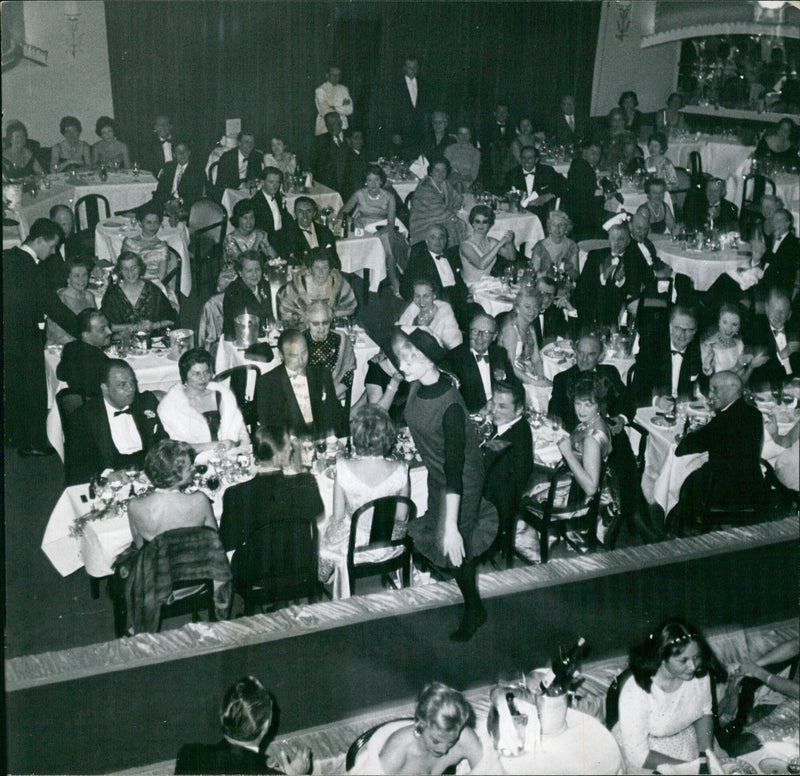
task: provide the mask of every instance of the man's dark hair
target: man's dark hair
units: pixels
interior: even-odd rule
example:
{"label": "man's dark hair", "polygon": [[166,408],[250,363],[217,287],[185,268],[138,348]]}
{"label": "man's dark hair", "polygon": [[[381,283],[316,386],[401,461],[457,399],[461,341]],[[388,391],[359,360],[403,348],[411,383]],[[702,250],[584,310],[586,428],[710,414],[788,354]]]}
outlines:
{"label": "man's dark hair", "polygon": [[63,233],[57,223],[47,218],[39,218],[33,223],[29,232],[23,243],[29,244],[41,238],[48,241],[62,239]]}
{"label": "man's dark hair", "polygon": [[104,314],[101,310],[88,308],[80,312],[77,317],[77,329],[79,334],[87,333],[90,330],[93,320],[98,317],[106,318]]}

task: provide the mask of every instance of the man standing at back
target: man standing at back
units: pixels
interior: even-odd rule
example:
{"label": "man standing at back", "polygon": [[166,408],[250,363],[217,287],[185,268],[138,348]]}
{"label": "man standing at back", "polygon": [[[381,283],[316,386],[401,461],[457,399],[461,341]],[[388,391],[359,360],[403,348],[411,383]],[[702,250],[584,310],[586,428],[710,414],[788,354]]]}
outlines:
{"label": "man standing at back", "polygon": [[340,83],[341,77],[341,69],[335,65],[328,67],[326,81],[315,89],[315,103],[317,110],[315,132],[317,136],[324,134],[327,130],[324,117],[331,112],[337,113],[341,119],[342,129],[347,129],[349,124],[348,119],[353,114],[353,104],[347,87]]}
{"label": "man standing at back", "polygon": [[342,118],[337,112],[331,111],[324,116],[326,132],[315,137],[315,149],[313,165],[314,177],[321,183],[346,196],[346,192],[350,182],[350,169],[352,154],[349,146],[345,141],[342,129]]}
{"label": "man standing at back", "polygon": [[426,120],[425,110],[427,97],[424,86],[418,77],[419,65],[417,57],[407,57],[404,63],[402,73],[389,87],[387,96],[386,125],[390,140],[389,153],[402,155],[406,160],[412,160],[420,153],[424,140]]}

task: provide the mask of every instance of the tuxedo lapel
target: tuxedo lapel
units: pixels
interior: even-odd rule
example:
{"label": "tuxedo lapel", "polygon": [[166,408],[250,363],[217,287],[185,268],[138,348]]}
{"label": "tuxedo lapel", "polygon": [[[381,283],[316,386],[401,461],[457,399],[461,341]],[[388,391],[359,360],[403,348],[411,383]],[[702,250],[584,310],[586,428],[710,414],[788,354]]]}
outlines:
{"label": "tuxedo lapel", "polygon": [[290,422],[290,426],[294,428],[304,428],[305,422],[294,392],[292,385],[285,367],[283,364],[280,368],[280,380],[283,388],[282,392],[285,397],[287,412]]}
{"label": "tuxedo lapel", "polygon": [[105,404],[101,399],[97,411],[90,415],[92,435],[94,436],[95,442],[101,461],[105,462],[115,460],[118,454],[112,438]]}

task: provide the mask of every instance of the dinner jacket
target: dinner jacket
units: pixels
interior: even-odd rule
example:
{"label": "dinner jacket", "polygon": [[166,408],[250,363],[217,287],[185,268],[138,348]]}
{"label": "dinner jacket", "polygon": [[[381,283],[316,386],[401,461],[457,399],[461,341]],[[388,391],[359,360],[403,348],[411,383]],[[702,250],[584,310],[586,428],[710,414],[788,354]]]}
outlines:
{"label": "dinner jacket", "polygon": [[515,530],[513,521],[517,514],[522,495],[527,488],[533,469],[533,444],[531,428],[524,418],[521,418],[502,434],[497,435],[495,439],[508,444],[501,450],[497,451],[484,446],[485,475],[483,496],[497,508],[501,526],[505,525],[508,530]]}
{"label": "dinner jacket", "polygon": [[772,287],[779,287],[791,297],[800,269],[800,240],[790,231],[786,234],[775,252],[771,250],[762,258],[762,264],[766,266],[762,280],[759,285],[767,291]]}
{"label": "dinner jacket", "polygon": [[183,745],[178,753],[175,766],[175,774],[282,774],[282,771],[273,769],[267,765],[266,756],[229,742],[225,739],[213,744],[192,743]]}
{"label": "dinner jacket", "polygon": [[260,281],[259,286],[261,301],[257,300],[255,296],[241,278],[237,276],[225,290],[223,298],[223,333],[226,339],[230,341],[235,338],[235,318],[245,312],[259,316],[262,326],[269,320],[274,319],[269,281],[265,278]]}
{"label": "dinner jacket", "polygon": [[537,316],[532,323],[537,340],[537,344],[540,349],[559,337],[569,337],[571,333],[575,319],[568,317],[564,309],[557,306],[553,303],[545,310],[542,316]]}
{"label": "dinner jacket", "polygon": [[413,298],[413,281],[423,277],[432,280],[435,284],[435,289],[438,298],[451,304],[455,311],[463,309],[469,292],[463,279],[461,261],[457,254],[458,247],[453,250],[446,250],[443,255],[447,260],[453,272],[455,282],[455,286],[444,288],[441,284],[441,280],[434,261],[426,244],[423,240],[410,247],[408,263],[401,279],[400,288],[402,297],[410,302]]}
{"label": "dinner jacket", "polygon": [[[148,137],[143,159],[144,169],[152,172],[154,177],[159,178],[162,170],[168,162],[166,161],[162,142],[156,133],[154,133]],[[171,136],[168,141],[171,147],[173,160],[174,160],[175,144],[174,137]]]}
{"label": "dinner jacket", "polygon": [[[562,195],[566,186],[566,179],[550,165],[537,163],[534,168],[534,191],[540,196],[548,194],[552,194],[557,198]],[[517,165],[506,173],[505,180],[506,191],[514,188],[526,194],[527,190],[525,179],[525,173],[521,165]]]}
{"label": "dinner jacket", "polygon": [[[783,365],[778,358],[776,341],[766,315],[762,314],[754,317],[748,329],[745,341],[749,348],[755,350],[765,350],[769,357],[769,362],[753,370],[749,382],[752,387],[758,389],[768,385],[775,385],[787,379],[788,375]],[[785,325],[784,330],[788,344],[793,342],[800,343],[800,329],[791,318]],[[789,361],[792,376],[800,376],[800,351],[790,354]]]}
{"label": "dinner jacket", "polygon": [[[459,389],[469,412],[477,412],[484,407],[491,397],[486,395],[475,356],[471,351],[467,340],[447,353],[448,361],[452,371],[461,383]],[[493,386],[499,380],[514,383],[519,383],[505,348],[493,342],[489,347],[487,353],[489,360],[491,382]]]}
{"label": "dinner jacket", "polygon": [[764,496],[764,482],[760,467],[760,460],[763,441],[763,421],[760,411],[739,398],[727,408],[717,413],[707,425],[686,435],[677,446],[675,454],[679,456],[708,452],[709,459],[700,469],[691,473],[681,487],[679,503],[670,514],[668,523],[676,522],[683,527],[687,520],[695,520],[702,515],[702,505],[747,505],[758,503]]}
{"label": "dinner jacket", "polygon": [[[130,456],[122,456],[114,445],[103,398],[91,398],[64,421],[65,443],[65,480],[67,485],[87,482],[95,475],[107,468],[119,469],[130,464]],[[131,405],[131,413],[142,440],[142,450],[132,455],[139,465],[143,464],[146,454],[155,443],[168,437],[157,415],[158,401],[154,394],[149,392],[137,393]]]}
{"label": "dinner jacket", "polygon": [[491,191],[500,193],[504,182],[503,168],[506,163],[510,153],[510,147],[516,135],[511,121],[505,122],[503,135],[500,126],[493,117],[483,125],[480,135],[481,163],[481,179]]}
{"label": "dinner jacket", "polygon": [[[201,164],[190,159],[177,187],[178,194],[187,209],[195,202],[203,198],[206,180],[205,171]],[[161,206],[171,198],[173,183],[178,166],[177,161],[173,160],[163,166],[158,176],[158,184],[153,197],[154,201]]]}
{"label": "dinner jacket", "polygon": [[105,369],[109,359],[102,349],[81,340],[74,340],[64,345],[60,362],[57,367],[57,376],[59,380],[66,382],[70,390],[85,397],[101,397],[100,387]]}
{"label": "dinner jacket", "polygon": [[657,255],[655,247],[647,237],[643,242],[653,259],[653,265],[648,264],[638,242],[631,239],[624,253],[628,298],[640,298],[645,295],[649,296],[657,294],[657,280],[654,272],[667,266]]}
{"label": "dinner jacket", "polygon": [[386,117],[386,129],[389,135],[398,134],[402,137],[402,150],[404,157],[410,160],[416,157],[422,149],[425,135],[428,105],[427,81],[417,76],[417,97],[416,108],[412,103],[404,75],[402,73],[393,78],[386,91],[387,101],[384,113]]}
{"label": "dinner jacket", "polygon": [[293,390],[285,365],[281,365],[264,374],[258,379],[256,393],[259,423],[263,426],[280,426],[299,436],[323,437],[331,433],[338,433],[341,420],[341,407],[338,402],[330,370],[320,365],[308,365],[306,370],[313,420],[312,424],[306,424]]}
{"label": "dinner jacket", "polygon": [[[281,256],[294,266],[302,264],[304,256],[311,250],[304,234],[295,220],[292,219],[285,223],[282,229],[276,233],[274,246]],[[336,239],[333,233],[328,227],[315,222],[314,227],[319,247],[330,249],[335,259],[333,265],[337,269],[341,269],[341,263],[336,248]]]}
{"label": "dinner jacket", "polygon": [[[214,187],[218,199],[220,199],[226,188],[237,189],[243,181],[239,178],[238,146],[223,152],[218,161],[216,180]],[[247,160],[247,172],[245,180],[253,180],[261,178],[263,167],[263,154],[257,150],[253,150]]]}
{"label": "dinner jacket", "polygon": [[584,119],[576,114],[573,115],[575,126],[574,131],[569,125],[563,113],[559,110],[553,117],[551,124],[551,132],[555,136],[557,144],[564,145],[576,145],[585,132],[586,127],[586,123]]}
{"label": "dinner jacket", "polygon": [[[265,232],[270,243],[273,244],[273,240],[277,235],[279,230],[276,230],[274,216],[262,188],[258,190],[250,200],[255,216],[255,227]],[[293,218],[286,207],[284,198],[279,191],[275,196],[281,216],[281,227],[282,229],[295,222]]]}
{"label": "dinner jacket", "polygon": [[324,185],[342,194],[347,192],[351,182],[351,169],[353,153],[349,146],[342,136],[341,144],[337,146],[331,134],[327,132],[315,137],[312,167],[314,178]]}
{"label": "dinner jacket", "polygon": [[593,237],[602,232],[604,205],[604,197],[596,194],[598,187],[596,172],[588,162],[579,157],[573,160],[568,171],[568,185],[569,193],[566,204],[566,211],[573,221],[574,231],[571,237],[577,241]]}
{"label": "dinner jacket", "polygon": [[[696,196],[690,199],[687,194],[686,206],[684,210],[684,218],[689,229],[703,229],[708,219],[708,211],[709,205],[704,192],[699,192]],[[715,222],[715,229],[722,232],[738,230],[738,210],[736,206],[725,198],[720,201],[720,213]]]}
{"label": "dinner jacket", "polygon": [[60,300],[49,286],[45,262],[36,262],[31,255],[19,246],[3,251],[3,357],[5,398],[4,409],[4,420],[7,439],[24,446],[47,447],[48,443],[45,429],[47,412],[47,384],[42,353],[45,342],[44,325],[46,316],[74,337],[77,333],[76,316]]}
{"label": "dinner jacket", "polygon": [[624,267],[625,279],[621,286],[609,278],[604,286],[601,282],[600,271],[612,254],[610,248],[591,250],[575,286],[575,303],[582,328],[604,326],[611,326],[617,324],[622,306],[627,302],[630,278],[624,254],[616,270],[617,278],[621,267]]}
{"label": "dinner jacket", "polygon": [[[574,409],[574,387],[579,378],[592,373],[581,371],[575,363],[570,368],[555,375],[553,379],[553,388],[548,409],[548,414],[558,418],[565,430],[571,433],[579,423]],[[609,417],[623,415],[630,421],[636,413],[632,399],[615,366],[608,364],[598,364],[593,372],[604,384],[607,396],[607,413]]]}
{"label": "dinner jacket", "polygon": [[[642,337],[634,368],[635,372],[632,384],[633,399],[637,407],[650,406],[654,395],[671,395],[672,369],[671,345],[668,329],[659,336]],[[696,382],[701,379],[702,367],[699,342],[696,337],[685,349],[678,382],[678,391],[680,395],[692,396]]]}

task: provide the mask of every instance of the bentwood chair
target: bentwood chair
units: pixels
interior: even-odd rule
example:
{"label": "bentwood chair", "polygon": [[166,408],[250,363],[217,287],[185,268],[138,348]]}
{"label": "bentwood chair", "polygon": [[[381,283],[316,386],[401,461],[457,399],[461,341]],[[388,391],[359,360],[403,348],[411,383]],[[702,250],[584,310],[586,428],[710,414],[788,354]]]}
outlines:
{"label": "bentwood chair", "polygon": [[221,205],[209,199],[201,199],[192,205],[189,215],[188,225],[190,236],[190,251],[192,259],[193,276],[200,298],[207,298],[221,266],[223,241],[226,233],[227,215]]}
{"label": "bentwood chair", "polygon": [[234,394],[248,430],[253,433],[258,424],[257,405],[255,399],[255,389],[257,381],[261,373],[257,365],[251,364],[237,366],[217,374],[213,379],[217,382],[223,382],[228,381],[228,386]]}

